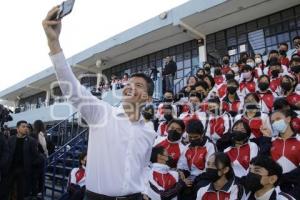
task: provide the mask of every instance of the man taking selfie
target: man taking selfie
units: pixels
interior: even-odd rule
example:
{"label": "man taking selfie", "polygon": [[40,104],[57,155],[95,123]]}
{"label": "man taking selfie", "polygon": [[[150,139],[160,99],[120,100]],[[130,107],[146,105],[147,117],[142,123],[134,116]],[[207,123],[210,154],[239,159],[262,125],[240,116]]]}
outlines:
{"label": "man taking selfie", "polygon": [[107,200],[120,198],[124,200],[139,200],[143,198],[141,193],[144,189],[142,175],[150,159],[152,145],[156,135],[154,131],[146,127],[143,119],[140,113],[142,105],[151,100],[154,86],[152,80],[146,75],[141,73],[132,75],[128,83],[124,88],[122,95],[122,104],[119,108],[114,107],[103,101],[98,99],[82,86],[73,73],[65,58],[59,42],[59,37],[61,29],[61,20],[52,20],[59,10],[59,5],[50,10],[43,22],[43,27],[47,38],[50,51],[50,56],[62,91],[75,108],[77,108],[89,126],[89,140],[86,173],[86,179],[87,199],[100,199]]}

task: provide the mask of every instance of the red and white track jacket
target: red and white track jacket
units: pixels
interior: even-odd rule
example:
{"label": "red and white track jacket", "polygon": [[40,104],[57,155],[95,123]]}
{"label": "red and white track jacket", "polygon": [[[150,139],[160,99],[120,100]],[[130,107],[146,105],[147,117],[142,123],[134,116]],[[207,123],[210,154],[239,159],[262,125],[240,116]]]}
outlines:
{"label": "red and white track jacket", "polygon": [[232,165],[234,172],[237,177],[241,177],[247,175],[249,170],[249,167],[251,159],[257,156],[258,152],[258,147],[255,143],[251,142],[249,142],[239,147],[229,147],[223,151],[229,156],[229,157],[232,163]]}

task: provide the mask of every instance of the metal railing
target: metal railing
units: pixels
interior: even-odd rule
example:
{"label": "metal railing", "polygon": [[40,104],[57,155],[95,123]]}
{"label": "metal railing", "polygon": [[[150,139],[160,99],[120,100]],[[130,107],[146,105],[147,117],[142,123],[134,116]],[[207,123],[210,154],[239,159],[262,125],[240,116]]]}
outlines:
{"label": "metal railing", "polygon": [[67,142],[47,158],[45,166],[45,177],[43,193],[44,198],[57,199],[66,192],[69,174],[72,169],[78,166],[78,158],[81,153],[87,149],[88,134],[88,128],[83,130],[72,139]]}
{"label": "metal railing", "polygon": [[187,78],[192,75],[195,75],[197,70],[200,68],[197,66],[193,66],[195,67],[192,67],[191,71],[190,71],[185,74],[184,75],[183,77],[174,84],[174,86],[173,90],[174,94],[177,94],[186,84],[185,82],[186,78]]}

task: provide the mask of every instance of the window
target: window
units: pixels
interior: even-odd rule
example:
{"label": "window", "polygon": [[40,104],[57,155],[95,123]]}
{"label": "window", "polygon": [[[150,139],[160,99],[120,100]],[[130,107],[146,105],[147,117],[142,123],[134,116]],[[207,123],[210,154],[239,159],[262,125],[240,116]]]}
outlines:
{"label": "window", "polygon": [[183,77],[183,70],[178,70],[176,74],[176,75],[178,79]]}

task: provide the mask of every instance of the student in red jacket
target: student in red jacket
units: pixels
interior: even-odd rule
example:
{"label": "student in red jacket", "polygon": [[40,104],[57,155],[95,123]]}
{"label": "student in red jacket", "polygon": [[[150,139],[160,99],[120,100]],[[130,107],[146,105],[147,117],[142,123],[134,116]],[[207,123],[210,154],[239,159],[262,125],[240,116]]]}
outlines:
{"label": "student in red jacket", "polygon": [[273,104],[275,99],[273,92],[271,91],[269,87],[270,85],[270,80],[268,76],[267,75],[263,75],[258,78],[258,89],[256,92],[258,95],[260,99],[260,101],[259,103],[261,112],[267,113],[267,114],[271,112],[273,108]]}
{"label": "student in red jacket", "polygon": [[262,137],[261,141],[260,149],[261,147],[261,153],[270,154],[273,159],[282,166],[284,179],[281,183],[281,189],[285,192],[292,194],[296,197],[300,198],[300,191],[299,193],[300,184],[299,179],[300,181],[300,139],[299,135],[292,130],[291,123],[291,110],[279,110],[272,113],[271,118],[272,125],[272,129],[278,133],[279,136],[271,137],[273,131],[265,127],[262,128],[262,131],[265,137]]}
{"label": "student in red jacket", "polygon": [[227,90],[226,95],[222,100],[222,104],[221,106],[222,112],[228,112],[233,117],[235,117],[241,110],[241,102],[239,97],[236,92],[237,92],[239,86],[238,82],[234,79],[232,79],[227,81]]}
{"label": "student in red jacket", "polygon": [[199,189],[197,193],[197,200],[214,200],[245,199],[245,195],[243,187],[238,184],[233,171],[229,157],[225,154],[221,152],[217,152],[210,157],[207,163],[206,173],[202,175],[203,179],[209,179],[209,185],[202,185]]}
{"label": "student in red jacket", "polygon": [[173,119],[168,123],[167,127],[167,131],[168,135],[167,136],[159,137],[155,140],[154,146],[159,147],[157,146],[161,146],[165,148],[170,156],[172,157],[173,161],[173,163],[169,165],[171,166],[169,167],[176,168],[177,164],[181,154],[183,153],[185,147],[182,142],[182,137],[185,130],[185,125],[183,121],[177,119]]}
{"label": "student in red jacket", "polygon": [[240,178],[241,177],[247,175],[249,170],[250,162],[251,159],[257,156],[258,152],[258,146],[253,142],[249,141],[250,133],[251,135],[251,130],[248,124],[242,120],[238,120],[233,126],[231,133],[232,143],[232,145],[223,151],[229,156],[229,157],[232,163],[232,166],[234,170],[236,176]]}

